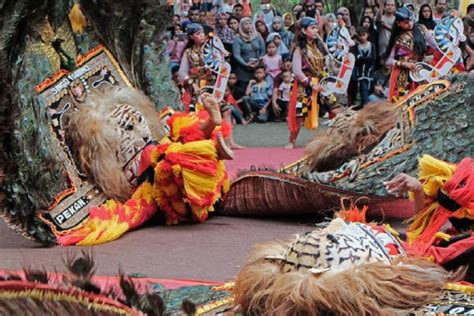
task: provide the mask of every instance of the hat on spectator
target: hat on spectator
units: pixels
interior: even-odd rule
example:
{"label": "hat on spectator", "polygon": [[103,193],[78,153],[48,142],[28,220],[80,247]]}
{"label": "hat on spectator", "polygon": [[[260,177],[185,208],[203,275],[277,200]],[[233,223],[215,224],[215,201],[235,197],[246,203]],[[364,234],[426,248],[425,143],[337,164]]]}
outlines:
{"label": "hat on spectator", "polygon": [[318,25],[317,20],[313,18],[309,17],[303,17],[300,21],[300,25],[302,28],[306,28],[313,25]]}
{"label": "hat on spectator", "polygon": [[397,21],[401,21],[412,20],[414,19],[413,14],[407,7],[401,7],[396,10],[395,15]]}
{"label": "hat on spectator", "polygon": [[191,23],[187,25],[186,30],[188,35],[192,35],[200,31],[204,31],[204,29],[202,25],[197,23]]}

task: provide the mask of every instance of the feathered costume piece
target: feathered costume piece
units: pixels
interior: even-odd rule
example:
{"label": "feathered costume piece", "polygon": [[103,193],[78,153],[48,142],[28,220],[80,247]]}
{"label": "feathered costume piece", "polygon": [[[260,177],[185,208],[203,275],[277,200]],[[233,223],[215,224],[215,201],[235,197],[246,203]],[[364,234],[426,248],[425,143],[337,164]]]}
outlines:
{"label": "feathered costume piece", "polygon": [[[89,217],[81,227],[67,233],[57,233],[58,242],[63,245],[93,245],[115,240],[124,233],[141,225],[153,216],[159,210],[164,212],[168,224],[176,224],[183,221],[193,221],[204,222],[223,192],[228,191],[228,182],[223,161],[218,158],[216,139],[206,139],[201,127],[208,119],[205,111],[201,116],[178,113],[172,115],[168,122],[171,133],[169,139],[161,139],[163,127],[158,119],[158,114],[152,111],[149,100],[141,93],[132,89],[113,89],[102,95],[91,96],[90,100],[69,115],[65,128],[68,142],[79,165],[87,175],[108,197],[113,198],[102,205],[91,209]],[[219,128],[211,137],[217,138],[226,129]],[[160,139],[160,145],[151,143],[155,139]]]}
{"label": "feathered costume piece", "polygon": [[346,223],[341,219],[335,219],[326,227],[297,237],[290,243],[273,243],[257,246],[238,275],[235,287],[235,302],[245,314],[272,315],[378,315],[409,310],[429,302],[438,296],[449,275],[444,269],[437,265],[424,260],[405,258],[403,250],[395,237],[380,227],[357,223]]}
{"label": "feathered costume piece", "polygon": [[[474,224],[474,160],[470,157],[463,159],[458,165],[450,164],[425,154],[419,161],[420,168],[419,178],[423,185],[423,190],[427,199],[427,207],[414,217],[407,233],[407,251],[416,255],[428,257],[440,264],[445,265],[464,254],[468,255],[474,251],[474,236],[471,231]],[[445,229],[449,221],[451,228]]]}
{"label": "feathered costume piece", "polygon": [[395,126],[397,118],[397,112],[395,107],[389,103],[385,102],[378,102],[366,105],[361,111],[357,112],[349,109],[337,115],[334,122],[326,135],[322,136],[318,136],[306,145],[306,153],[309,157],[308,161],[308,165],[311,170],[320,172],[335,169],[351,158],[365,153],[378,143],[385,134]]}

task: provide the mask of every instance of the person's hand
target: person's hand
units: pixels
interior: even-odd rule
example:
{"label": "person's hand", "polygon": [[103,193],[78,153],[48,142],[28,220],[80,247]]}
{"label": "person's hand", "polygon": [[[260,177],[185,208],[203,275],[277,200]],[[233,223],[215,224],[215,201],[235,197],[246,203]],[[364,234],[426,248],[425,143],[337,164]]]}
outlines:
{"label": "person's hand", "polygon": [[374,86],[374,91],[375,93],[381,95],[379,94],[383,94],[384,90],[382,86],[378,84]]}
{"label": "person's hand", "polygon": [[416,64],[412,62],[404,62],[403,65],[405,68],[411,71],[415,69],[416,69]]}
{"label": "person's hand", "polygon": [[277,103],[272,103],[272,107],[273,111],[275,114],[276,115],[278,116],[280,114],[281,110],[281,109]]}
{"label": "person's hand", "polygon": [[318,92],[322,92],[326,90],[321,86],[318,84],[311,84],[311,87],[313,91]]}
{"label": "person's hand", "polygon": [[249,85],[253,85],[257,82],[256,81],[255,79],[251,79],[249,82]]}
{"label": "person's hand", "polygon": [[393,179],[384,183],[386,188],[389,193],[395,193],[399,196],[406,192],[423,192],[423,187],[420,181],[413,177],[403,173],[401,173],[393,178]]}

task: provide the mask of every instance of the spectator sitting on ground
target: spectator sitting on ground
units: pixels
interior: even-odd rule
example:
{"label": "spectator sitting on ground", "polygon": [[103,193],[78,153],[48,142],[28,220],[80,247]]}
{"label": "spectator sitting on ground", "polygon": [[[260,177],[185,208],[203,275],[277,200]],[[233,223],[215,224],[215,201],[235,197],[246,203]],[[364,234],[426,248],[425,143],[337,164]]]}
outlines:
{"label": "spectator sitting on ground", "polygon": [[234,33],[234,34],[238,34],[239,32],[239,20],[233,16],[230,16],[227,21],[227,24],[229,27]]}
{"label": "spectator sitting on ground", "polygon": [[283,61],[281,69],[283,71],[275,78],[273,87],[272,98],[272,106],[270,110],[269,117],[271,120],[280,121],[285,121],[287,117],[287,108],[281,107],[278,101],[281,93],[279,88],[283,81],[283,74],[288,71],[291,75],[291,80],[293,80],[292,67],[292,61],[289,55],[282,58]]}
{"label": "spectator sitting on ground", "polygon": [[369,102],[381,101],[382,100],[387,100],[389,92],[389,83],[390,75],[392,68],[386,65],[386,59],[382,58],[380,60],[380,68],[375,71],[373,75],[374,81],[374,88],[373,92],[369,97]]}
{"label": "spectator sitting on ground", "polygon": [[265,70],[263,66],[258,66],[255,71],[255,79],[250,80],[248,87],[247,86],[246,96],[243,98],[242,103],[246,108],[246,109],[252,113],[251,119],[256,117],[257,122],[263,123],[268,121],[268,106],[271,100],[271,94],[272,92],[265,79]]}
{"label": "spectator sitting on ground", "polygon": [[270,27],[270,30],[272,33],[275,32],[279,34],[282,41],[290,51],[293,43],[294,35],[291,31],[286,30],[284,27],[282,18],[278,16],[275,16]]}

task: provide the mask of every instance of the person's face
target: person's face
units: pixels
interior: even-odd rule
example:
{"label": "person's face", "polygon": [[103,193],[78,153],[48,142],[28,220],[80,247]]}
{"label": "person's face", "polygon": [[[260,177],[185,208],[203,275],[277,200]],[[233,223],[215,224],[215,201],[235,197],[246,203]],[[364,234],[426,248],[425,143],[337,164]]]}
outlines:
{"label": "person's face", "polygon": [[272,27],[274,31],[280,31],[282,28],[282,24],[280,20],[277,20],[272,22]]}
{"label": "person's face", "polygon": [[271,4],[261,4],[261,6],[260,6],[262,13],[263,11],[265,15],[266,14],[270,12],[272,7],[271,8]]}
{"label": "person's face", "polygon": [[292,69],[292,61],[290,60],[286,60],[283,64],[282,69],[283,67],[283,70],[287,71],[291,71]]}
{"label": "person's face", "polygon": [[180,25],[180,17],[178,16],[173,16],[172,23],[175,25]]}
{"label": "person's face", "polygon": [[206,18],[207,24],[214,25],[216,21],[216,20],[215,16],[213,12],[210,11],[206,13]]}
{"label": "person's face", "polygon": [[346,9],[341,9],[339,12],[339,14],[341,14],[343,21],[347,24],[349,24],[350,16],[350,14],[348,10]]}
{"label": "person's face", "polygon": [[269,43],[267,46],[267,53],[269,56],[273,56],[275,55],[277,50],[277,45],[276,47],[275,43]]}
{"label": "person's face", "polygon": [[190,10],[189,15],[189,19],[193,22],[198,22],[199,18],[199,11],[197,10]]}
{"label": "person's face", "polygon": [[238,80],[237,81],[237,77],[236,74],[232,73],[229,78],[228,81],[229,84],[234,85],[236,84]]}
{"label": "person's face", "polygon": [[359,41],[362,43],[366,43],[368,39],[368,34],[366,33],[359,33],[358,36]]}
{"label": "person's face", "polygon": [[206,24],[206,13],[204,12],[200,12],[199,15],[199,22],[204,24],[205,22]]}
{"label": "person's face", "polygon": [[390,14],[395,12],[395,2],[392,0],[387,0],[385,4],[385,11]]}
{"label": "person's face", "polygon": [[414,21],[412,20],[402,20],[404,21],[399,21],[397,22],[398,26],[405,30],[412,30],[414,25]]}
{"label": "person's face", "polygon": [[428,19],[431,17],[431,11],[429,7],[425,6],[422,10],[422,14],[423,18]]}
{"label": "person's face", "polygon": [[439,11],[440,13],[446,11],[446,0],[438,0],[438,2],[435,7],[438,13]]}
{"label": "person's face", "polygon": [[256,79],[260,81],[261,80],[263,80],[265,76],[265,70],[260,68],[255,71],[255,75]]}
{"label": "person's face", "polygon": [[372,9],[370,8],[366,8],[364,11],[364,16],[368,16],[372,18],[374,17],[374,14]]}
{"label": "person's face", "polygon": [[284,23],[286,27],[290,27],[292,24],[292,19],[290,15],[286,15],[288,16],[285,16]]}
{"label": "person's face", "polygon": [[247,33],[251,32],[252,28],[252,26],[250,20],[249,20],[242,22],[242,28],[243,32]]}
{"label": "person's face", "polygon": [[205,39],[205,35],[203,31],[201,30],[200,30],[191,35],[191,39],[193,40],[195,44],[199,46],[204,43]]}
{"label": "person's face", "polygon": [[229,24],[229,26],[234,32],[238,32],[239,24],[237,20],[233,19],[231,20],[230,20],[228,24]]}
{"label": "person's face", "polygon": [[468,15],[472,18],[474,19],[474,9],[472,9],[466,14]]}
{"label": "person's face", "polygon": [[317,2],[315,3],[315,7],[319,12],[321,15],[323,11],[323,3],[321,2]]}
{"label": "person's face", "polygon": [[308,39],[312,40],[316,39],[316,38],[318,34],[318,29],[317,25],[312,25],[310,26],[302,29],[303,34],[305,34],[305,35]]}
{"label": "person's face", "polygon": [[367,0],[366,3],[367,6],[375,6],[375,1],[373,0]]}
{"label": "person's face", "polygon": [[362,26],[368,29],[369,29],[371,24],[369,19],[366,18],[366,20],[365,18],[362,24]]}
{"label": "person's face", "polygon": [[291,81],[291,74],[289,72],[285,72],[283,75],[283,81],[286,83],[290,83]]}
{"label": "person's face", "polygon": [[260,21],[256,23],[256,29],[259,33],[264,34],[266,32],[266,28],[264,23]]}
{"label": "person's face", "polygon": [[233,11],[233,15],[238,18],[242,17],[243,13],[243,9],[239,6],[235,6],[237,7],[234,7]]}
{"label": "person's face", "polygon": [[280,45],[282,40],[281,39],[279,36],[275,36],[274,40],[273,41],[277,47]]}
{"label": "person's face", "polygon": [[293,9],[293,14],[296,18],[296,16],[299,12],[303,10],[303,7],[300,5],[296,5]]}
{"label": "person's face", "polygon": [[222,27],[226,25],[227,21],[227,17],[224,15],[220,15],[218,16],[216,21],[218,25]]}

